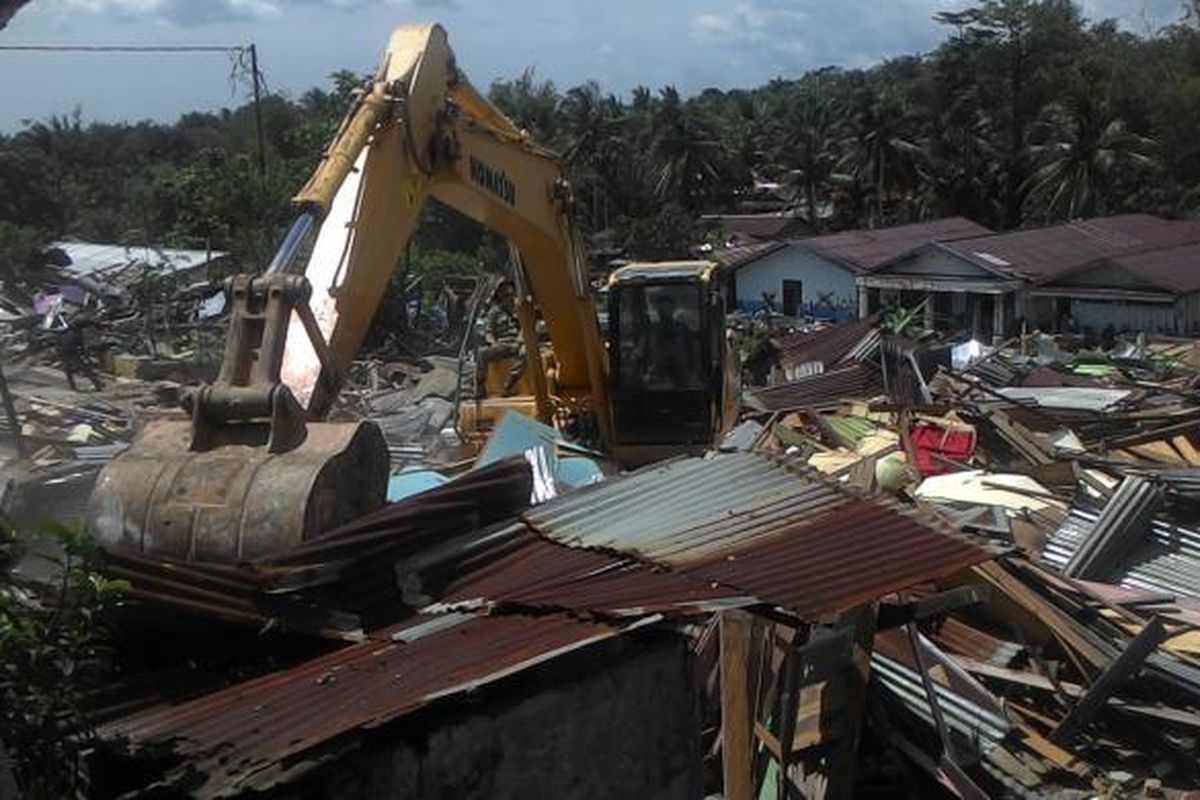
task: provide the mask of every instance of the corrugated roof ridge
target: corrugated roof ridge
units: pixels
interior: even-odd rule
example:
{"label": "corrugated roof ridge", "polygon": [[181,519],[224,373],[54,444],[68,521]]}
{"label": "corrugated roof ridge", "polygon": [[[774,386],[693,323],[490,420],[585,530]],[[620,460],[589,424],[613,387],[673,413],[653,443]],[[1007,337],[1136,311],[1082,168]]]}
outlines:
{"label": "corrugated roof ridge", "polygon": [[[750,451],[695,460],[713,475],[701,479],[696,470],[679,473],[657,472],[650,497],[636,495],[647,487],[608,488],[612,494],[602,505],[627,509],[606,527],[594,521],[598,507],[571,503],[572,495],[525,515],[530,530],[559,544],[632,557],[657,568],[672,568],[707,555],[721,540],[728,540],[731,548],[756,539],[793,519],[797,511],[808,509],[820,513],[862,496],[786,456]],[[691,513],[659,526],[646,521],[649,516],[668,498],[685,508],[692,499]],[[678,485],[682,480],[690,484],[681,495]],[[558,514],[543,511],[558,503]],[[649,535],[634,532],[644,526]],[[762,527],[762,534],[752,533]]]}
{"label": "corrugated roof ridge", "polygon": [[[763,462],[752,459],[731,459],[719,456],[705,464],[705,469],[697,469],[673,476],[667,474],[650,488],[613,488],[613,495],[604,505],[624,509],[610,518],[611,537],[619,537],[630,543],[640,542],[641,538],[628,536],[628,527],[639,525],[638,518],[651,513],[661,513],[662,501],[670,501],[669,513],[676,514],[673,531],[679,530],[679,525],[687,526],[719,510],[719,505],[729,493],[745,487],[757,487],[756,495],[760,496],[769,491],[799,491],[790,480]],[[570,542],[577,536],[586,536],[586,524],[598,510],[594,506],[571,510],[564,526],[562,517],[542,515],[540,521],[530,523],[541,532],[549,533],[556,539]],[[740,504],[727,508],[726,513],[735,514],[740,508]],[[719,492],[716,482],[725,493]]]}

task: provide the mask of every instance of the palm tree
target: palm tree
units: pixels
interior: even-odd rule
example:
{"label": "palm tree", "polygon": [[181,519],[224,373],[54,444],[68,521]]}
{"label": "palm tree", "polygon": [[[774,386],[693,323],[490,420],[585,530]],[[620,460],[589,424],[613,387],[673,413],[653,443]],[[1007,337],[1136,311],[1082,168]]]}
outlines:
{"label": "palm tree", "polygon": [[514,80],[494,81],[489,88],[488,97],[494,103],[521,128],[528,131],[535,141],[547,145],[552,145],[557,134],[557,110],[559,102],[559,95],[552,81],[537,81],[533,67],[524,70],[520,78]]}
{"label": "palm tree", "polygon": [[861,92],[848,118],[849,135],[844,141],[847,148],[840,165],[858,183],[870,205],[867,211],[867,227],[876,227],[884,222],[885,206],[897,196],[905,197],[916,185],[918,165],[925,152],[914,136],[913,123],[905,98],[895,89],[886,86],[883,90]]}
{"label": "palm tree", "polygon": [[1026,202],[1035,206],[1043,218],[1054,219],[1094,216],[1107,210],[1113,205],[1111,191],[1117,178],[1122,174],[1150,169],[1157,163],[1153,155],[1154,142],[1129,130],[1123,120],[1114,116],[1106,102],[1082,90],[1066,100],[1048,105],[1040,116],[1027,149],[1027,156],[1034,168],[1026,183]]}
{"label": "palm tree", "polygon": [[593,229],[608,228],[610,221],[609,187],[619,185],[617,171],[621,155],[619,129],[621,124],[620,105],[612,95],[604,95],[595,80],[568,91],[558,109],[567,148],[565,159],[580,194],[590,207],[589,214]]}
{"label": "palm tree", "polygon": [[839,159],[839,133],[835,107],[828,99],[809,93],[800,96],[785,119],[784,139],[777,155],[777,161],[787,169],[787,179],[804,198],[810,227],[814,232],[820,228],[820,199],[828,190],[837,170]]}
{"label": "palm tree", "polygon": [[678,198],[689,211],[697,211],[707,188],[720,179],[719,155],[720,147],[716,137],[696,116],[685,108],[675,87],[669,86],[661,90],[660,97],[653,120],[653,152],[656,164],[655,192],[661,197]]}

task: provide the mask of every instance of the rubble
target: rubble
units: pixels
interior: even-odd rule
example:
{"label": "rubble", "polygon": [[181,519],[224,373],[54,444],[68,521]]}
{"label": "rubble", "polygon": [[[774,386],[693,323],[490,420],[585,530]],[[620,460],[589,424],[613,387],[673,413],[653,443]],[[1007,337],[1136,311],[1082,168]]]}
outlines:
{"label": "rubble", "polygon": [[[127,611],[140,624],[166,611],[185,630],[237,631],[298,641],[285,664],[248,654],[169,697],[152,690],[102,698],[100,759],[123,765],[170,751],[167,784],[198,797],[276,788],[325,763],[332,744],[381,736],[435,701],[513,691],[511,676],[560,659],[580,658],[564,669],[605,669],[600,643],[655,633],[685,638],[694,666],[708,765],[729,800],[798,791],[846,796],[854,786],[891,786],[893,796],[1180,797],[1200,787],[1195,755],[1200,733],[1200,536],[1195,522],[1200,490],[1200,358],[1192,341],[1141,337],[1087,350],[1076,337],[1029,334],[991,347],[890,333],[881,319],[766,333],[771,368],[754,370],[764,384],[746,387],[741,423],[705,457],[677,459],[624,474],[554,429],[510,412],[483,442],[464,442],[457,430],[459,403],[474,396],[468,320],[385,345],[355,364],[334,418],[374,420],[385,433],[392,467],[388,507],[288,550],[236,565],[217,566],[112,550],[105,570],[131,583]],[[144,420],[175,411],[182,383],[107,376],[103,391],[71,392],[33,346],[37,326],[7,321],[5,441],[13,443],[4,508],[31,519],[64,485],[84,486],[97,466],[121,451]],[[298,725],[301,709],[329,707],[329,719]],[[245,747],[243,762],[226,766],[222,748]],[[194,659],[201,640],[176,646],[178,659]],[[172,348],[155,347],[135,357],[156,360]]]}

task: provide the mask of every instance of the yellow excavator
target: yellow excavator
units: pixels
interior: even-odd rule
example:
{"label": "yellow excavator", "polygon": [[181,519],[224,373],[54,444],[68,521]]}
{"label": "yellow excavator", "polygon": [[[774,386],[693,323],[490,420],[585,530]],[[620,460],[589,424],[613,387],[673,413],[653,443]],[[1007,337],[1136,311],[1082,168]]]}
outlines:
{"label": "yellow excavator", "polygon": [[[710,261],[632,264],[615,271],[607,283],[607,338],[602,332],[573,215],[571,187],[555,154],[537,144],[474,88],[457,68],[443,27],[431,23],[395,29],[377,73],[361,91],[313,176],[294,199],[298,216],[263,275],[239,275],[228,282],[231,315],[222,365],[216,382],[188,393],[183,404],[191,418],[149,422],[128,449],[102,470],[90,500],[90,528],[103,544],[204,562],[236,562],[274,553],[380,506],[384,499],[389,469],[385,440],[375,424],[324,422],[427,199],[433,197],[508,237],[520,299],[517,311],[528,356],[526,377],[533,396],[493,397],[473,405],[470,424],[482,428],[506,411],[526,412],[562,429],[592,432],[593,443],[624,464],[706,449],[736,415],[736,378],[725,337],[723,302]],[[536,325],[539,314],[551,347],[541,348]]]}

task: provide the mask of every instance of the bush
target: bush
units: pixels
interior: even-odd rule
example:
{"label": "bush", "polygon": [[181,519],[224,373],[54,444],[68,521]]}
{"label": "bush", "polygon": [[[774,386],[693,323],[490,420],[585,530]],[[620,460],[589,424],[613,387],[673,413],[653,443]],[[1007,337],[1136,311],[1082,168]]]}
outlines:
{"label": "bush", "polygon": [[51,523],[42,526],[41,533],[62,545],[55,585],[26,585],[13,579],[11,569],[24,549],[25,541],[6,519],[0,519],[0,741],[11,765],[0,765],[0,785],[15,778],[22,798],[57,798],[86,796],[87,783],[81,757],[94,735],[82,705],[86,692],[96,687],[108,671],[109,655],[101,615],[116,599],[127,584],[102,577],[96,570],[98,550],[82,530]]}

